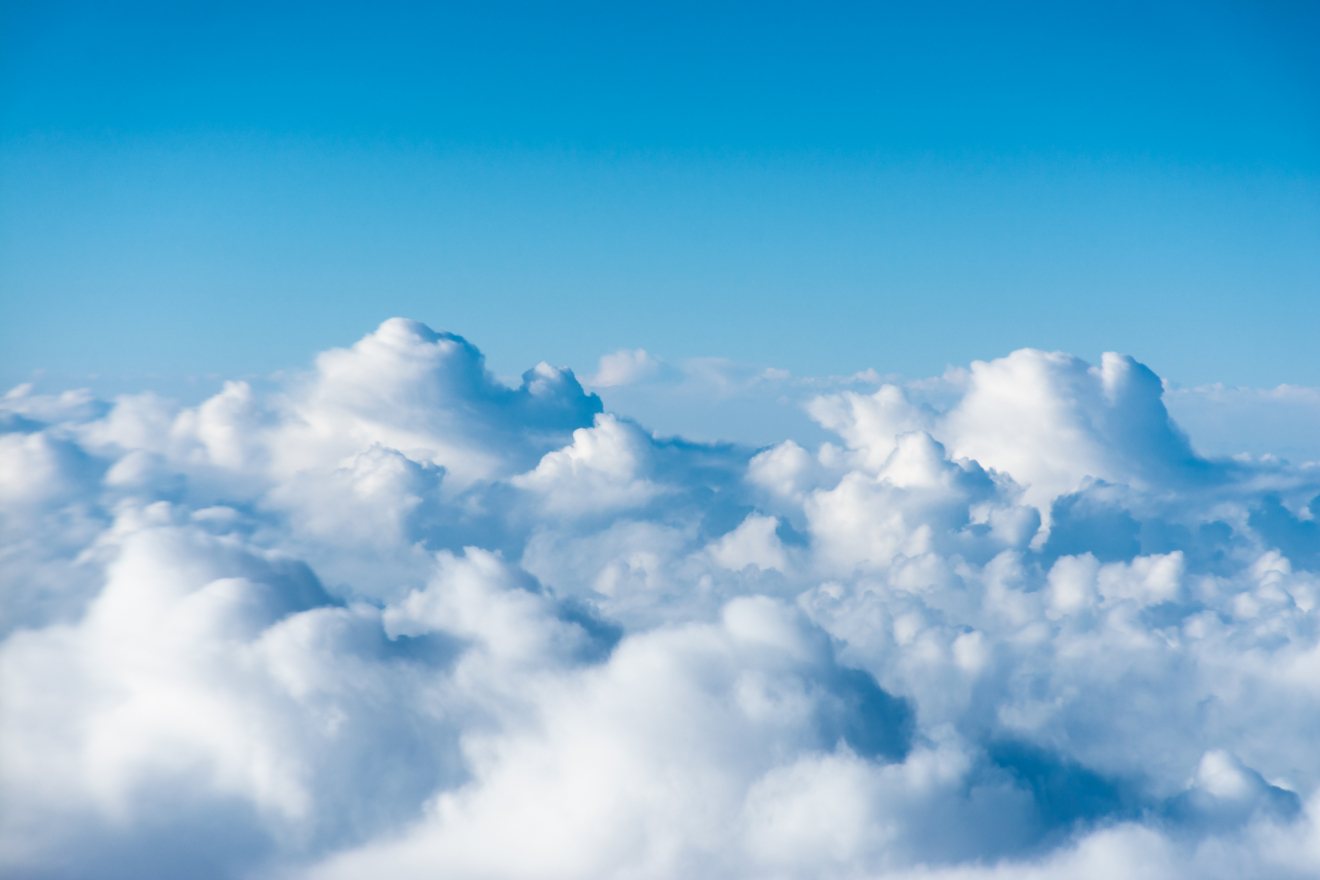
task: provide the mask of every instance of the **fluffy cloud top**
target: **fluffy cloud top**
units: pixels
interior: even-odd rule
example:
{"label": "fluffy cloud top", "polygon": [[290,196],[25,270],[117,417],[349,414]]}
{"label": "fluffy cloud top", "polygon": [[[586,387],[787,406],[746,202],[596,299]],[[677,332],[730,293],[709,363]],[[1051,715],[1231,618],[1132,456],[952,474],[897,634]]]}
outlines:
{"label": "fluffy cloud top", "polygon": [[[1098,368],[1063,354],[1023,350],[952,376],[947,407],[894,384],[816,396],[808,411],[834,439],[811,448],[789,441],[759,449],[658,438],[586,393],[570,371],[537,365],[515,390],[495,380],[466,339],[396,318],[270,395],[238,383],[188,409],[144,393],[102,402],[75,391],[51,398],[18,387],[0,402],[0,870],[10,877],[948,877],[1312,877],[1320,873],[1320,527],[1320,468],[1203,457],[1168,415],[1159,378],[1130,358],[1106,354]],[[597,385],[638,380],[659,362],[626,351],[603,361]]]}

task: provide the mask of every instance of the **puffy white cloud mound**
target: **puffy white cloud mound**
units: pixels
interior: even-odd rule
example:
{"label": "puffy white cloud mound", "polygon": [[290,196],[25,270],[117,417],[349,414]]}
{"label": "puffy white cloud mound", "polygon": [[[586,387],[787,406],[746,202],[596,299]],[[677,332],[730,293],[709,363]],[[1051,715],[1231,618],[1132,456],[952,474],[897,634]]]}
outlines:
{"label": "puffy white cloud mound", "polygon": [[954,459],[966,458],[1011,476],[1024,487],[1026,500],[1044,508],[1057,496],[1077,490],[1087,478],[1127,484],[1140,488],[1180,485],[1208,478],[1208,466],[1194,455],[1187,439],[1171,421],[1162,401],[1162,382],[1149,369],[1126,356],[1106,352],[1098,369],[1071,355],[1025,349],[993,362],[973,362],[961,400],[947,412],[939,413],[911,402],[902,388],[886,384],[869,397],[853,392],[818,398],[809,406],[815,418],[844,438],[860,466],[872,471],[881,468],[894,449],[897,437],[910,430],[928,430],[947,445]]}
{"label": "puffy white cloud mound", "polygon": [[[791,441],[760,449],[659,438],[585,392],[571,372],[539,364],[513,389],[490,376],[477,349],[460,337],[397,318],[267,395],[237,381],[191,409],[145,394],[103,402],[78,392],[43,397],[22,386],[0,400],[0,871],[11,877],[905,877],[1313,877],[1320,873],[1320,532],[1320,469],[1280,462],[1204,459],[1167,414],[1158,377],[1130,358],[1107,354],[1097,368],[1065,354],[1024,351],[946,375],[950,403],[937,409],[897,385],[817,396],[808,409],[838,440],[809,449]],[[640,381],[660,363],[638,351],[604,360],[596,383]]]}

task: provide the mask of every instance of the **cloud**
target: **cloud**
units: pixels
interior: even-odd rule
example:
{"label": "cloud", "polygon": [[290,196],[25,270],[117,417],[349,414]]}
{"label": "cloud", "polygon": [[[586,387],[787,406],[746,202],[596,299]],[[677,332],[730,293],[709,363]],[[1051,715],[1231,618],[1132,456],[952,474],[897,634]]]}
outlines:
{"label": "cloud", "polygon": [[[762,446],[788,439],[814,444],[834,437],[808,417],[802,405],[823,390],[847,388],[873,388],[887,379],[871,369],[847,376],[819,377],[798,377],[779,367],[743,363],[716,357],[693,357],[671,364],[648,355],[639,362],[637,353],[625,351],[603,357],[600,376],[636,375],[634,380],[605,383],[598,377],[593,384],[614,411],[625,412],[663,435],[679,435],[700,441],[733,440]],[[613,365],[609,374],[604,368],[607,362]]]}
{"label": "cloud", "polygon": [[1012,476],[1023,486],[1027,500],[1045,511],[1051,500],[1080,488],[1085,480],[1104,480],[1140,488],[1181,485],[1213,479],[1213,470],[1193,453],[1185,435],[1172,423],[1162,401],[1162,386],[1158,377],[1129,357],[1106,353],[1098,369],[1069,354],[1022,350],[992,362],[973,362],[963,397],[945,413],[919,404],[901,387],[886,384],[870,397],[853,392],[813,400],[809,410],[822,424],[838,432],[857,454],[858,465],[878,471],[895,448],[896,437],[911,431],[927,431],[949,446],[951,455]]}
{"label": "cloud", "polygon": [[597,372],[590,384],[596,387],[609,387],[630,385],[657,375],[663,370],[663,364],[642,349],[621,349],[610,354],[604,355],[600,358]]}
{"label": "cloud", "polygon": [[[1320,720],[1320,470],[1275,459],[1207,458],[1169,415],[1160,379],[1131,358],[1107,354],[1096,367],[1068,355],[1025,350],[920,384],[873,375],[821,382],[712,365],[727,388],[795,388],[829,442],[783,441],[760,448],[659,437],[585,391],[570,371],[539,364],[513,389],[495,380],[466,339],[397,318],[268,392],[235,381],[195,408],[143,393],[101,402],[80,392],[41,396],[21,387],[0,400],[0,624],[0,863],[6,876],[553,877],[1310,877],[1320,871],[1320,769],[1312,739]],[[596,377],[640,378],[651,356],[626,352]]]}
{"label": "cloud", "polygon": [[611,415],[597,416],[594,426],[574,431],[572,445],[560,450],[547,453],[534,470],[509,480],[512,485],[541,495],[545,509],[553,512],[575,514],[609,512],[644,504],[665,490],[648,477],[655,471],[652,439],[638,426],[624,422]]}

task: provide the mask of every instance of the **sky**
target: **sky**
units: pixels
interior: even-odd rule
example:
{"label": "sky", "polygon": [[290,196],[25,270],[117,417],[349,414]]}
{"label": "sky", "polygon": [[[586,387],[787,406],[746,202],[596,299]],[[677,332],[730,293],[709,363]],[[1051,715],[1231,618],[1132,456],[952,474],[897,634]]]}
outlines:
{"label": "sky", "polygon": [[603,353],[640,348],[670,361],[711,356],[818,377],[869,369],[918,378],[1024,347],[1071,351],[1095,361],[1104,350],[1133,354],[1175,384],[1320,385],[1309,339],[1320,322],[1320,65],[1314,54],[1320,19],[1309,3],[807,5],[4,3],[0,35],[0,369],[6,382],[120,391],[149,386],[196,401],[228,377],[297,369],[325,346],[348,344],[389,316],[412,317],[479,342],[498,375],[514,377],[541,359],[588,376]]}

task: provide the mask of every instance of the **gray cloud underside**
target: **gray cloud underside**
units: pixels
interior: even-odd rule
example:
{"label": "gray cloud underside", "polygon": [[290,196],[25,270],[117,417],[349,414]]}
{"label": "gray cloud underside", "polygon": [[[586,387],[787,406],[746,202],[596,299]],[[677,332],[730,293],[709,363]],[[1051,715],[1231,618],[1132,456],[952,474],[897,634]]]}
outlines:
{"label": "gray cloud underside", "polygon": [[[1097,368],[1070,356],[1026,350],[969,368],[942,408],[898,385],[822,387],[806,408],[832,442],[749,448],[657,438],[587,394],[569,371],[538,365],[514,389],[488,375],[479,352],[462,338],[396,319],[269,395],[237,382],[194,409],[144,394],[103,402],[75,392],[54,398],[16,391],[1,402],[0,866],[7,877],[903,878],[1313,877],[1320,873],[1320,632],[1320,467],[1201,457],[1167,414],[1158,377],[1132,359],[1108,354]],[[664,367],[649,356],[619,354],[597,379],[617,386]]]}

